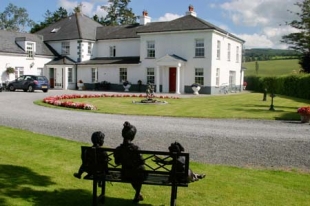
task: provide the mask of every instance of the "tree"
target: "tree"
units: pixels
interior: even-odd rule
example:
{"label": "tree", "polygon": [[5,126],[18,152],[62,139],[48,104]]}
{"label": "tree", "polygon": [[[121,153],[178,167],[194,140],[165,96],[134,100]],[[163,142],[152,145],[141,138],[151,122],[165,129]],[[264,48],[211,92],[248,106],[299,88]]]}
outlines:
{"label": "tree", "polygon": [[102,19],[98,21],[104,25],[110,26],[119,25],[125,25],[132,24],[136,23],[136,17],[131,8],[128,8],[128,4],[129,4],[131,0],[109,0],[109,6],[103,6],[102,8],[106,10],[108,12],[107,16],[103,19]]}
{"label": "tree", "polygon": [[301,19],[297,20],[294,20],[286,24],[298,30],[297,32],[288,34],[283,36],[281,42],[289,44],[289,48],[293,49],[299,53],[300,54],[299,63],[302,67],[303,71],[307,73],[310,73],[310,64],[307,62],[310,58],[310,0],[304,0],[303,2],[299,2],[295,3],[300,9],[300,14],[298,11],[296,14]]}
{"label": "tree", "polygon": [[30,19],[26,9],[24,8],[18,7],[10,3],[0,15],[0,29],[2,30],[15,31],[21,32],[25,32],[26,27],[31,27],[35,24],[33,20]]}
{"label": "tree", "polygon": [[45,19],[44,21],[34,25],[32,29],[31,27],[30,33],[34,33],[48,26],[49,25],[54,23],[62,19],[67,17],[68,15],[68,14],[67,10],[62,7],[58,7],[60,8],[53,13],[48,10],[46,12],[44,17]]}

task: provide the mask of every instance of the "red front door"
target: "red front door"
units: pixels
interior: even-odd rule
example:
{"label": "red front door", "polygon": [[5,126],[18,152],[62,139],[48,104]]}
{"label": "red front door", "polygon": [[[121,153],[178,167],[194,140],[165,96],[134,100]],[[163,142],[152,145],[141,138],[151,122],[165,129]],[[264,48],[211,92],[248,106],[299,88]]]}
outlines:
{"label": "red front door", "polygon": [[176,69],[175,67],[171,67],[170,69],[169,67],[169,92],[171,92],[171,93],[176,91]]}

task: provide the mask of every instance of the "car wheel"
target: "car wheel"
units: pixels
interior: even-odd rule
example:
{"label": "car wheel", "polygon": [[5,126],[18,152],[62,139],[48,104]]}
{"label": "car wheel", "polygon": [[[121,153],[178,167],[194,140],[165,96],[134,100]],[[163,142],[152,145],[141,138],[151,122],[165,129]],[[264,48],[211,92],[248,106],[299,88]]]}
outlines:
{"label": "car wheel", "polygon": [[15,91],[15,89],[13,85],[10,85],[8,86],[10,91]]}
{"label": "car wheel", "polygon": [[34,89],[32,85],[29,85],[28,88],[29,93],[30,92],[34,92]]}
{"label": "car wheel", "polygon": [[41,91],[45,92],[44,93],[48,92],[48,89],[45,89]]}

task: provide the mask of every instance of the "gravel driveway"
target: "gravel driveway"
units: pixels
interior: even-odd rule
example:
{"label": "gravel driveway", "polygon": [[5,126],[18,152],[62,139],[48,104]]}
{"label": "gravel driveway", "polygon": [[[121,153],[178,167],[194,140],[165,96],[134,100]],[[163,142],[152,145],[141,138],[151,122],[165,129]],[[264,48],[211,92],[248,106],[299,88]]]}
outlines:
{"label": "gravel driveway", "polygon": [[233,119],[210,119],[188,118],[157,117],[143,116],[98,114],[85,112],[68,111],[60,109],[52,109],[34,105],[32,101],[45,98],[44,97],[64,94],[83,93],[87,93],[84,91],[70,91],[50,90],[47,94],[37,90],[33,93],[18,92],[0,92],[0,125],[8,126],[32,131],[38,133],[61,137],[67,139],[89,143],[92,132],[99,130],[103,131],[106,135],[105,144],[114,148],[122,142],[121,132],[123,122],[128,121],[137,127],[138,132],[136,136],[135,143],[143,149],[158,150],[166,150],[171,142],[178,141],[184,146],[191,156],[191,160],[201,162],[213,164],[221,164],[239,166],[271,167],[278,168],[296,168],[310,170],[310,125],[292,121],[239,120]]}

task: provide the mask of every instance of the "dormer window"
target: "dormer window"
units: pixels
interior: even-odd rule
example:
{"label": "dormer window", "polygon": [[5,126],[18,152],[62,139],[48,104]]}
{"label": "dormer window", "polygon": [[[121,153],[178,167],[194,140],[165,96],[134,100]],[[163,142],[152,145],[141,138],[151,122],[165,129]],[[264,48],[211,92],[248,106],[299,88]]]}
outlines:
{"label": "dormer window", "polygon": [[26,45],[26,50],[28,59],[29,58],[33,58],[34,57],[34,53],[35,43],[33,42],[27,42]]}
{"label": "dormer window", "polygon": [[55,33],[59,31],[60,30],[60,26],[59,28],[56,28],[52,29],[51,33]]}

